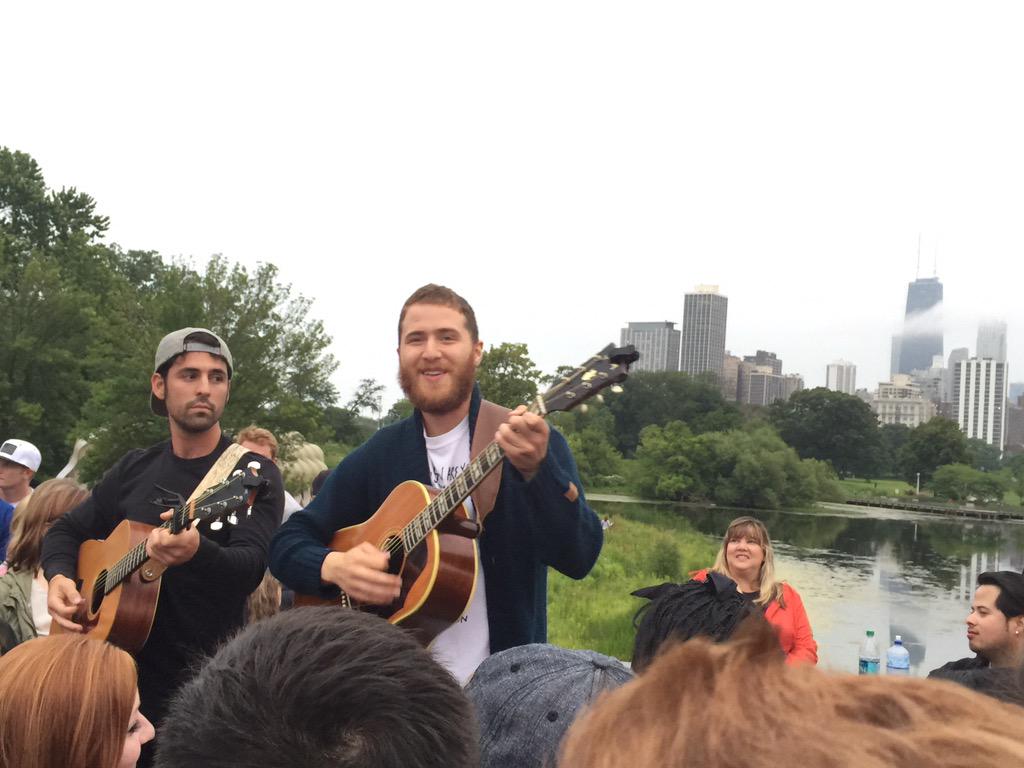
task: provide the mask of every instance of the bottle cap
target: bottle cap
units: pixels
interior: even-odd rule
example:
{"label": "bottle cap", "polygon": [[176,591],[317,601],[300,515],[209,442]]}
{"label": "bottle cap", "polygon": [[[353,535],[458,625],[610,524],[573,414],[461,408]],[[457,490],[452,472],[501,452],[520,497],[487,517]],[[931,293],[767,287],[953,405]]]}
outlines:
{"label": "bottle cap", "polygon": [[902,642],[902,640],[901,635],[896,635],[895,637],[895,641],[897,644],[901,644]]}
{"label": "bottle cap", "polygon": [[873,637],[875,633],[874,634],[874,630],[868,630],[867,629],[866,634],[869,637]]}

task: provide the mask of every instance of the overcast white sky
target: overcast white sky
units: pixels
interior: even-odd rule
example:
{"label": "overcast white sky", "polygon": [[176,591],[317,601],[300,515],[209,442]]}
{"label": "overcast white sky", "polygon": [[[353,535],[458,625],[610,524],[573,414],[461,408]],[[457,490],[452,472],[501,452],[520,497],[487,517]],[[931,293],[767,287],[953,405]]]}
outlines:
{"label": "overcast white sky", "polygon": [[33,154],[51,187],[75,186],[93,196],[111,221],[110,242],[204,261],[217,252],[242,263],[273,262],[327,324],[341,366],[336,378],[343,403],[364,376],[388,383],[386,406],[400,396],[395,380],[396,314],[406,295],[427,281],[449,284],[475,304],[485,343],[524,342],[543,371],[581,361],[618,335],[626,321],[681,320],[683,295],[699,283],[718,284],[729,299],[728,347],[737,355],[772,349],[811,386],[824,384],[825,364],[841,356],[858,364],[858,385],[872,388],[888,374],[891,334],[900,322],[922,235],[921,276],[931,276],[935,259],[945,288],[946,348],[974,346],[978,318],[999,317],[1009,323],[1010,379],[1024,381],[1024,118],[1021,110],[1024,6],[1019,3],[868,2],[842,3],[413,2],[339,3],[5,3],[2,8],[0,144]]}

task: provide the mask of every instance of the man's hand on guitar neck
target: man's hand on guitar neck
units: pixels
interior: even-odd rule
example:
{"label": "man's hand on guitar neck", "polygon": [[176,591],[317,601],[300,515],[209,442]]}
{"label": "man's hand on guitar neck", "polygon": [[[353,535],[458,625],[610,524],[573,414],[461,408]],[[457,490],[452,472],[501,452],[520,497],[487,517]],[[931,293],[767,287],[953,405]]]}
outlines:
{"label": "man's hand on guitar neck", "polygon": [[73,580],[63,575],[56,575],[49,582],[47,601],[48,610],[53,620],[64,629],[75,632],[81,632],[84,628],[72,620],[84,600],[79,593]]}
{"label": "man's hand on guitar neck", "polygon": [[507,459],[518,470],[525,480],[529,481],[537,472],[547,453],[549,430],[547,422],[539,416],[528,411],[525,405],[520,405],[510,413],[507,421],[500,426],[495,436],[495,440],[504,452]]}
{"label": "man's hand on guitar neck", "polygon": [[324,560],[321,569],[321,578],[323,582],[338,586],[351,598],[359,602],[374,605],[387,605],[400,596],[401,577],[387,572],[389,556],[366,541],[345,552],[330,552]]}
{"label": "man's hand on guitar neck", "polygon": [[[169,567],[182,564],[192,559],[199,548],[200,542],[200,534],[194,525],[176,534],[165,528],[158,527],[151,531],[146,542],[146,552],[149,557],[162,565]],[[168,511],[161,514],[161,520],[169,520],[173,512]]]}

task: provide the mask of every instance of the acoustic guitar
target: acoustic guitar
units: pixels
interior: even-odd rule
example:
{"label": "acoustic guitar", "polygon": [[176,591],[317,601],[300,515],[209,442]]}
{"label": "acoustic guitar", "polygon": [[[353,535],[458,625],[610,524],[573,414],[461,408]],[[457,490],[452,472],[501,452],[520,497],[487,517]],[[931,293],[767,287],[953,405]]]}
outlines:
{"label": "acoustic guitar", "polygon": [[[146,551],[146,539],[155,526],[125,519],[116,526],[106,539],[86,541],[80,546],[77,567],[77,588],[84,599],[73,619],[90,638],[108,641],[132,653],[137,653],[144,645],[150,632],[155,614],[164,567],[151,561]],[[249,509],[265,481],[258,474],[259,462],[250,462],[246,470],[236,470],[230,478],[211,487],[197,498],[187,502],[183,500],[162,527],[176,534],[201,521],[211,521],[211,528],[219,528],[225,520],[230,524],[238,522],[236,513]],[[53,621],[51,633],[69,632]]]}
{"label": "acoustic guitar", "polygon": [[[401,577],[402,583],[399,598],[387,605],[363,605],[343,592],[333,600],[296,593],[295,605],[319,605],[332,604],[373,612],[408,630],[425,646],[463,615],[471,600],[476,585],[478,559],[475,541],[481,529],[479,524],[469,518],[464,502],[479,484],[502,464],[504,453],[496,442],[492,442],[441,492],[413,480],[400,483],[366,522],[338,530],[327,545],[331,550],[345,552],[367,541],[390,555],[388,571]],[[610,345],[563,379],[528,406],[529,411],[542,416],[552,412],[570,410],[606,388],[615,386],[627,378],[629,366],[640,357],[632,346],[617,348]]]}

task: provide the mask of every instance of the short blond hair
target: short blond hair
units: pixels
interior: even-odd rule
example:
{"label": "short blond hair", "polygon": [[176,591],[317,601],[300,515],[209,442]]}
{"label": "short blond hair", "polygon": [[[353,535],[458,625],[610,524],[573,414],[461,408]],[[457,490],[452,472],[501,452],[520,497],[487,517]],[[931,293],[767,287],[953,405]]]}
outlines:
{"label": "short blond hair", "polygon": [[948,768],[999,768],[1024,761],[1024,734],[1021,730],[1022,710],[950,682],[921,679],[830,674],[808,666],[787,666],[772,628],[767,623],[747,621],[730,642],[716,645],[701,637],[663,652],[639,678],[604,696],[567,733],[558,768],[682,768],[771,767],[797,764],[803,768],[887,768],[896,765]]}
{"label": "short blond hair", "polygon": [[278,441],[272,432],[264,428],[259,427],[254,424],[246,427],[237,434],[235,442],[241,444],[248,442],[265,445],[270,448],[272,461],[276,461],[278,453]]}

